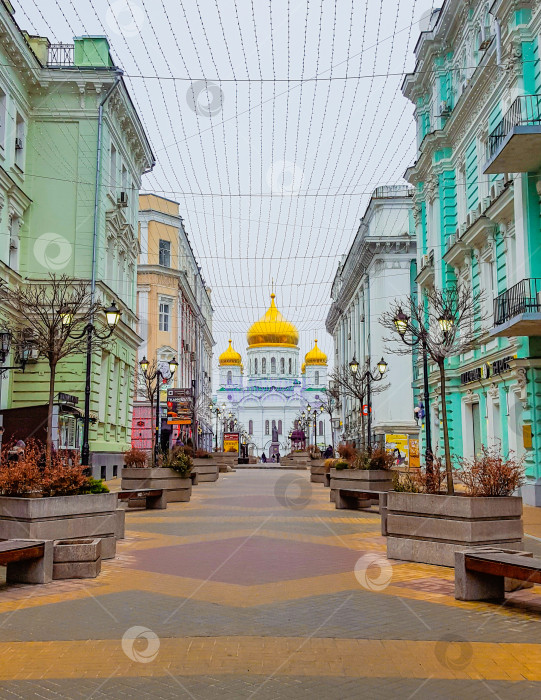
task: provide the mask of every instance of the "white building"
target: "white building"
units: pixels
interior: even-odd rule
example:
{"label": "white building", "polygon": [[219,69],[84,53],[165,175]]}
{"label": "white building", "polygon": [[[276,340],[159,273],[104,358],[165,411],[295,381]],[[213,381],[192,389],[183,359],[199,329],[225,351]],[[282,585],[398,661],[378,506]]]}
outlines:
{"label": "white building", "polygon": [[[412,190],[405,186],[379,187],[374,191],[351,248],[340,265],[334,279],[331,294],[333,302],[326,321],[327,330],[334,337],[335,367],[348,367],[354,356],[359,364],[359,372],[366,368],[368,359],[372,370],[382,356],[389,363],[383,384],[389,384],[386,390],[372,395],[372,431],[377,441],[383,442],[386,434],[403,434],[417,436],[418,430],[414,417],[414,398],[412,389],[413,371],[411,356],[389,355],[385,348],[385,332],[379,321],[382,313],[389,309],[393,300],[410,294],[415,276],[415,235],[412,217]],[[342,440],[361,444],[361,406],[353,400],[345,398],[341,400]]]}
{"label": "white building", "polygon": [[[272,440],[273,427],[277,432],[281,455],[289,451],[288,433],[294,429],[301,414],[309,404],[312,408],[320,406],[326,391],[327,381],[327,357],[319,348],[316,341],[311,351],[306,354],[302,366],[300,359],[299,334],[295,326],[283,318],[276,305],[273,293],[270,307],[261,319],[252,325],[247,334],[248,345],[244,365],[242,356],[233,347],[230,339],[228,349],[219,356],[219,388],[217,392],[217,402],[225,415],[232,413],[237,422],[237,426],[249,434],[252,454],[260,455],[264,452],[268,456]],[[329,415],[321,411],[316,420],[317,445],[323,448],[332,442]],[[307,444],[314,444],[314,423],[311,421],[310,430],[306,429]],[[228,424],[225,429],[234,431],[234,424]]]}

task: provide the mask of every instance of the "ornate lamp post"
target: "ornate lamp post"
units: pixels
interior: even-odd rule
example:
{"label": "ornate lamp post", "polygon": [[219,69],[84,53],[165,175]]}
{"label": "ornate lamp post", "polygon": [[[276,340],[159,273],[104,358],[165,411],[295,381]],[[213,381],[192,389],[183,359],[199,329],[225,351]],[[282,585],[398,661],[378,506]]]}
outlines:
{"label": "ornate lamp post", "polygon": [[154,464],[157,464],[161,434],[160,398],[160,384],[163,379],[168,379],[172,378],[175,372],[178,367],[178,363],[174,357],[169,363],[169,368],[170,374],[168,378],[163,374],[159,367],[150,375],[147,374],[148,372],[149,363],[145,356],[139,363],[145,377],[151,381],[156,380],[156,404],[155,427],[154,461]]}
{"label": "ornate lamp post", "polygon": [[[378,374],[374,374],[370,369],[370,358],[366,360],[367,367],[362,376],[362,381],[366,381],[367,387],[367,405],[368,409],[367,424],[368,436],[367,443],[369,451],[372,445],[371,414],[372,414],[371,403],[371,383],[382,380],[388,365],[382,357],[377,364],[377,368]],[[360,368],[355,356],[349,364],[352,375],[356,376]]]}
{"label": "ornate lamp post", "polygon": [[219,417],[221,413],[220,407],[219,406],[212,403],[210,403],[209,408],[210,412],[215,414],[216,421],[215,444],[215,450],[217,453],[218,443],[218,425]]}
{"label": "ornate lamp post", "polygon": [[[80,339],[87,335],[87,347],[91,352],[92,342],[92,337],[95,336],[101,340],[105,340],[111,336],[118,324],[121,314],[114,301],[112,305],[104,310],[109,331],[104,334],[98,333],[95,326],[92,322],[88,323],[79,334],[74,335],[68,334],[74,339]],[[83,442],[81,452],[81,463],[88,467],[90,459],[89,436],[90,414],[91,372],[92,363],[91,356],[87,349],[87,356],[85,382],[85,408],[83,426]],[[68,306],[64,306],[59,311],[60,318],[63,326],[69,329],[73,322],[73,311]]]}

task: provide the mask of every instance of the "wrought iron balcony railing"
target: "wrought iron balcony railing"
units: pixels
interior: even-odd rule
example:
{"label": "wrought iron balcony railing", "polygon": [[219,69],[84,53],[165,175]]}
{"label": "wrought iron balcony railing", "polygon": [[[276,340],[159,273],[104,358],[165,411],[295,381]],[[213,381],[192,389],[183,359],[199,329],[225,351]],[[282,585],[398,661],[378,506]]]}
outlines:
{"label": "wrought iron balcony railing", "polygon": [[48,57],[47,66],[70,66],[74,65],[74,44],[50,44],[48,51]]}
{"label": "wrought iron balcony railing", "polygon": [[528,278],[522,280],[498,296],[494,302],[494,325],[498,326],[521,314],[534,312],[541,313],[541,278]]}
{"label": "wrought iron balcony railing", "polygon": [[505,115],[495,128],[489,135],[488,142],[488,151],[487,155],[489,160],[494,156],[507,136],[514,127],[519,126],[541,126],[541,95],[525,95],[517,98],[513,103]]}

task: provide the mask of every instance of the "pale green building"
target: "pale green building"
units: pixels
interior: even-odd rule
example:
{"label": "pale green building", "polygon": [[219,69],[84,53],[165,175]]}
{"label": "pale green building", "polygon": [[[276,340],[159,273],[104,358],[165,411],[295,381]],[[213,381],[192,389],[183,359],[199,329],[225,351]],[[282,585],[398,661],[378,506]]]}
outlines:
{"label": "pale green building", "polygon": [[[136,284],[138,245],[137,232],[138,198],[142,174],[153,167],[154,159],[146,134],[125,86],[121,71],[113,65],[106,37],[97,36],[75,37],[73,44],[51,45],[46,38],[30,36],[19,28],[9,3],[0,3],[0,277],[12,285],[27,279],[46,278],[50,272],[90,281],[92,270],[92,249],[95,219],[97,223],[96,267],[97,295],[106,306],[114,301],[123,314],[108,351],[96,353],[93,357],[90,443],[94,475],[110,478],[121,466],[121,452],[130,447],[132,402],[136,350],[141,341],[136,332]],[[22,371],[5,372],[1,386],[1,407],[5,409],[44,404],[47,400],[49,370],[41,358]],[[70,358],[59,366],[56,391],[78,397],[79,401],[67,411],[59,446],[76,447],[82,424],[78,412],[84,410],[85,356]],[[102,102],[101,169],[96,197],[99,109]],[[10,356],[5,364],[13,364],[16,358]]]}

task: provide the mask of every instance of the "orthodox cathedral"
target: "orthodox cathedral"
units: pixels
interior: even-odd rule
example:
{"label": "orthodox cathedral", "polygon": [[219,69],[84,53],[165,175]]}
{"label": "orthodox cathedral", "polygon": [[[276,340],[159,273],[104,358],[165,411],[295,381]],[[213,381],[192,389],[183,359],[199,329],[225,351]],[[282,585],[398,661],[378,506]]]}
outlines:
{"label": "orthodox cathedral", "polygon": [[[282,455],[289,451],[288,434],[297,427],[296,423],[307,406],[319,407],[327,386],[327,356],[319,348],[316,340],[312,349],[305,355],[304,362],[300,365],[299,333],[295,326],[283,317],[275,304],[275,294],[271,294],[271,304],[265,315],[251,326],[247,334],[247,347],[244,362],[241,354],[234,349],[231,340],[227,349],[219,356],[219,388],[217,392],[217,403],[228,415],[230,411],[245,431],[250,434],[251,452],[260,456],[264,451],[267,457],[279,451]],[[321,448],[332,442],[329,415],[321,411],[316,418],[317,442]],[[314,420],[305,431],[308,445],[314,442]]]}

